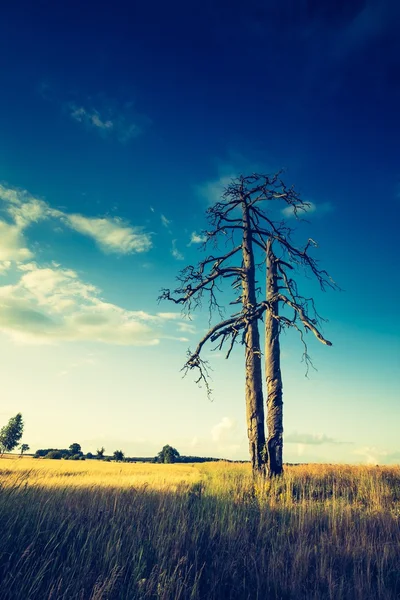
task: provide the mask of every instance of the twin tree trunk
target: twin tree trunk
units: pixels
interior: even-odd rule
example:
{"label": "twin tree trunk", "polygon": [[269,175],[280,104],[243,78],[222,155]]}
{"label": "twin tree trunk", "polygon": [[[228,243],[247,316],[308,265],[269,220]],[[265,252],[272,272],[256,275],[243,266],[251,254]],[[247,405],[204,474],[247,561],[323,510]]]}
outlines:
{"label": "twin tree trunk", "polygon": [[[267,245],[267,302],[271,303],[265,317],[265,365],[267,392],[267,441],[265,437],[260,338],[257,319],[248,321],[245,337],[245,387],[248,439],[253,473],[266,474],[266,469],[269,477],[281,475],[283,471],[283,392],[280,362],[279,323],[277,318],[279,309],[278,301],[274,299],[279,292],[278,283],[277,262],[272,250],[272,245],[270,240]],[[250,312],[256,308],[255,269],[254,256],[248,208],[244,202],[243,213],[244,234],[243,239],[243,263],[245,274],[242,285],[243,291],[242,301],[244,308]]]}
{"label": "twin tree trunk", "polygon": [[245,336],[245,393],[247,424],[249,447],[253,473],[265,474],[265,440],[264,417],[260,339],[257,319],[252,319],[251,314],[255,309],[257,304],[255,284],[255,268],[253,248],[248,206],[243,201],[243,223],[244,227],[242,251],[243,257],[244,276],[242,280],[242,304],[248,314],[248,319]]}
{"label": "twin tree trunk", "polygon": [[265,317],[265,365],[267,392],[267,430],[268,434],[266,445],[267,470],[270,477],[282,474],[283,469],[283,392],[280,362],[279,322],[278,318],[279,310],[279,303],[274,299],[279,292],[278,284],[277,261],[272,249],[272,243],[268,240],[267,247],[267,302],[271,303]]}

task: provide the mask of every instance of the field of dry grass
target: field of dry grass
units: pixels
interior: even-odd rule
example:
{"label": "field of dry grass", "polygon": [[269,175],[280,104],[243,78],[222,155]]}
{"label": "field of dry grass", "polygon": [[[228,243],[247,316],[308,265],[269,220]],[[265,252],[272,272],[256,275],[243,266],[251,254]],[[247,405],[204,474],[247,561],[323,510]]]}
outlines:
{"label": "field of dry grass", "polygon": [[253,483],[248,465],[221,463],[161,465],[22,459],[0,459],[0,596],[2,600],[73,600],[196,599],[213,600],[234,599],[293,599],[372,600],[400,598],[400,468],[313,465],[288,467],[282,480]]}

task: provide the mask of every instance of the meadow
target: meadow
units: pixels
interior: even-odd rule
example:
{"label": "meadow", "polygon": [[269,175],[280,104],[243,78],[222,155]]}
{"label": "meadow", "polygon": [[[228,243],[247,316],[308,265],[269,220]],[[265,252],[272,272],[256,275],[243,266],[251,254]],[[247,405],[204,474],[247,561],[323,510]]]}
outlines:
{"label": "meadow", "polygon": [[166,600],[281,599],[379,600],[400,598],[400,467],[376,467],[329,465],[286,466],[284,478],[263,482],[252,481],[249,464],[216,463],[163,465],[112,463],[93,461],[67,461],[3,458],[0,463],[0,596],[2,600],[130,600],[142,598]]}

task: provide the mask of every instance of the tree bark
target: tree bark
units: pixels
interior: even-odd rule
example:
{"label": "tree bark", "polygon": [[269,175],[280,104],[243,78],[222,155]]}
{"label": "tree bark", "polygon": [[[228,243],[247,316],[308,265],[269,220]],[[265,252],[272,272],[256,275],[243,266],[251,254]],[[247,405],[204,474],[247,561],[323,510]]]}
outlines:
{"label": "tree bark", "polygon": [[283,471],[283,389],[281,373],[280,360],[279,323],[277,318],[279,314],[279,300],[274,300],[279,292],[278,284],[277,261],[272,249],[272,243],[270,239],[267,244],[267,300],[270,304],[270,308],[266,311],[265,324],[265,363],[267,394],[267,439],[266,448],[268,477],[281,475]]}
{"label": "tree bark", "polygon": [[242,283],[242,303],[244,311],[248,314],[245,332],[245,391],[247,426],[250,453],[253,475],[265,475],[265,437],[264,414],[264,403],[262,385],[262,374],[260,340],[258,325],[258,319],[251,319],[251,313],[256,307],[255,264],[248,206],[243,199],[242,205],[244,230],[242,247],[244,272]]}

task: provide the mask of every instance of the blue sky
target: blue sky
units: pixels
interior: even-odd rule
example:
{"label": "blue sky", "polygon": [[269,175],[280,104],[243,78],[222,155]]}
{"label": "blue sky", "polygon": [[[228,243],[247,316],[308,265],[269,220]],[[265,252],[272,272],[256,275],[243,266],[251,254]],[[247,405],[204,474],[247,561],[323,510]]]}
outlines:
{"label": "blue sky", "polygon": [[319,241],[318,257],[345,291],[316,295],[320,312],[329,319],[324,332],[334,345],[330,349],[311,342],[310,350],[318,370],[305,380],[299,341],[288,333],[283,342],[286,461],[399,462],[399,409],[398,226],[400,179],[398,156],[400,84],[400,44],[396,30],[400,9],[395,1],[356,1],[346,2],[287,2],[120,3],[15,3],[4,8],[0,28],[2,90],[0,100],[0,352],[3,379],[2,422],[21,410],[26,422],[25,440],[33,447],[64,446],[78,440],[89,451],[103,444],[109,452],[120,446],[129,455],[152,455],[168,442],[184,453],[247,458],[241,347],[228,362],[217,354],[212,355],[214,400],[210,403],[189,377],[182,381],[180,370],[188,346],[193,346],[206,327],[205,314],[185,321],[173,305],[156,303],[160,288],[173,286],[178,269],[199,259],[199,233],[205,225],[204,212],[232,176],[257,170],[268,173],[285,167],[285,182],[295,185],[313,206],[304,233]]}

